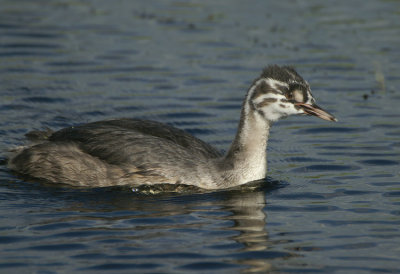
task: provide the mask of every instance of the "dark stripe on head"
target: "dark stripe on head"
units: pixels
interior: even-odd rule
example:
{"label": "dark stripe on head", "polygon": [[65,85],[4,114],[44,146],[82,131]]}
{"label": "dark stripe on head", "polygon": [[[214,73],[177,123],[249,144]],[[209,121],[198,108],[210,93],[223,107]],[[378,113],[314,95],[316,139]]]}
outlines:
{"label": "dark stripe on head", "polygon": [[260,115],[265,117],[265,113],[261,110],[256,111],[260,114]]}
{"label": "dark stripe on head", "polygon": [[283,85],[281,85],[277,84],[276,87],[278,89],[284,94],[288,92],[289,90],[289,88],[287,86]]}
{"label": "dark stripe on head", "polygon": [[[267,82],[263,81],[260,82],[262,83],[260,83],[256,86],[250,99],[253,100],[254,100],[260,96],[264,95],[268,93],[276,94],[280,94],[282,93],[278,91],[270,86]],[[282,89],[280,88],[287,89],[286,87],[281,85],[277,85],[277,88]]]}
{"label": "dark stripe on head", "polygon": [[266,93],[265,92],[264,90],[266,90],[268,85],[264,82],[266,81],[262,81],[261,83],[256,86],[252,95],[250,99],[253,100],[262,95]]}
{"label": "dark stripe on head", "polygon": [[308,102],[309,98],[308,93],[306,90],[303,90],[303,102]]}
{"label": "dark stripe on head", "polygon": [[256,108],[260,109],[261,108],[271,104],[277,102],[277,99],[275,98],[267,98],[265,99],[261,102],[256,105]]}

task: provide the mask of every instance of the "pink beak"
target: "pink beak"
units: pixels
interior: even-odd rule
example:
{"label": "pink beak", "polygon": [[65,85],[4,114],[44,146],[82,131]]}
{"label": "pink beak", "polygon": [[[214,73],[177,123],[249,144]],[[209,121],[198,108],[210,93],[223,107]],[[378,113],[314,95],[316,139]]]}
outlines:
{"label": "pink beak", "polygon": [[311,115],[316,116],[320,118],[328,121],[332,121],[337,122],[338,120],[331,114],[324,110],[318,106],[314,104],[315,105],[312,105],[304,103],[297,103],[294,105],[300,106],[304,111],[306,113],[309,115]]}

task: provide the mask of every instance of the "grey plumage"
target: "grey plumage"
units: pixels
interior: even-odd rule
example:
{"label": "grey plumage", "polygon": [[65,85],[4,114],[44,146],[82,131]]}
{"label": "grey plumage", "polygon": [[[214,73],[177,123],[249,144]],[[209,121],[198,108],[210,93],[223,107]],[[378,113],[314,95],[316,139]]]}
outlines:
{"label": "grey plumage", "polygon": [[[27,174],[50,181],[56,181],[73,185],[86,186],[98,186],[123,185],[133,181],[137,184],[148,183],[180,183],[182,176],[177,176],[181,169],[196,169],[199,162],[204,162],[211,158],[221,157],[221,153],[211,146],[184,131],[158,122],[135,119],[116,119],[90,123],[78,126],[65,128],[53,133],[32,132],[27,134],[37,142],[42,137],[42,142],[23,150],[10,160],[9,166],[23,174]],[[167,180],[172,174],[176,180]]]}
{"label": "grey plumage", "polygon": [[19,173],[51,182],[63,183],[75,186],[96,187],[119,185],[128,185],[181,184],[190,185],[206,189],[214,189],[231,187],[243,184],[247,182],[264,178],[267,170],[266,151],[269,129],[273,121],[286,116],[296,114],[305,114],[314,115],[326,120],[336,121],[334,117],[317,106],[310,92],[308,83],[300,77],[292,67],[280,67],[275,65],[266,68],[249,89],[243,102],[240,121],[236,136],[226,155],[222,155],[218,150],[182,130],[158,122],[135,119],[118,119],[95,122],[66,128],[55,132],[50,130],[29,132],[26,137],[33,142],[27,146],[16,149],[8,162],[9,168]]}

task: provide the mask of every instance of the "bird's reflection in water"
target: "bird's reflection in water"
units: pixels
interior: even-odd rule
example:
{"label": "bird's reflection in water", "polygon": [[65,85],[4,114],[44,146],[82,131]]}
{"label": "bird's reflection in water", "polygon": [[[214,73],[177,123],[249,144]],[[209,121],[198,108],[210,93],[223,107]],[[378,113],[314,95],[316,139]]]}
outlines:
{"label": "bird's reflection in water", "polygon": [[[198,189],[180,189],[179,193],[173,192],[166,186],[159,188],[125,189],[117,188],[104,189],[55,191],[63,197],[59,197],[58,201],[63,200],[62,211],[81,212],[76,216],[68,216],[68,221],[89,218],[99,220],[99,227],[90,229],[102,229],[101,221],[106,222],[108,231],[115,225],[119,239],[124,239],[131,244],[134,238],[132,234],[137,235],[142,246],[146,246],[146,239],[154,239],[154,232],[158,231],[164,237],[169,240],[179,237],[185,237],[189,244],[193,239],[193,247],[175,245],[172,249],[179,250],[180,254],[196,252],[207,256],[205,260],[223,260],[238,265],[246,266],[244,272],[263,272],[271,269],[270,260],[277,256],[271,258],[266,250],[270,249],[266,221],[267,217],[265,212],[266,196],[270,191],[283,186],[281,182],[263,181],[234,189],[209,193],[203,193]],[[213,258],[209,250],[202,250],[202,246],[196,246],[196,242],[202,242],[205,246],[216,245],[220,242],[225,244],[234,241],[237,245],[234,249],[229,248],[220,255]],[[195,229],[202,231],[209,230],[210,234],[220,231],[222,236],[215,237],[199,236]],[[161,259],[160,250],[155,250],[158,254]],[[287,252],[282,257],[291,256]],[[227,231],[238,232],[233,235]],[[59,218],[57,222],[66,222]],[[200,216],[194,220],[193,216]],[[168,221],[155,221],[160,219]],[[175,219],[178,215],[179,222]],[[127,233],[126,238],[123,233]]]}
{"label": "bird's reflection in water", "polygon": [[234,222],[232,229],[240,232],[240,235],[233,237],[237,242],[242,243],[247,251],[265,250],[266,246],[267,233],[266,228],[266,215],[263,210],[266,204],[265,195],[263,191],[254,191],[248,192],[236,193],[230,196],[226,203],[225,209],[233,213],[232,215],[226,218],[232,219]]}
{"label": "bird's reflection in water", "polygon": [[237,231],[241,234],[233,237],[235,241],[243,245],[243,248],[237,252],[248,254],[244,256],[244,259],[237,260],[242,264],[249,266],[243,271],[249,273],[253,272],[262,273],[270,271],[272,267],[267,254],[265,258],[252,258],[251,254],[269,249],[270,248],[266,223],[267,219],[267,216],[264,209],[266,206],[266,196],[268,192],[283,186],[280,182],[270,180],[266,181],[262,180],[262,181],[255,182],[239,191],[233,191],[226,193],[228,198],[225,202],[225,210],[232,212],[232,215],[228,217],[234,221],[234,225],[230,229]]}

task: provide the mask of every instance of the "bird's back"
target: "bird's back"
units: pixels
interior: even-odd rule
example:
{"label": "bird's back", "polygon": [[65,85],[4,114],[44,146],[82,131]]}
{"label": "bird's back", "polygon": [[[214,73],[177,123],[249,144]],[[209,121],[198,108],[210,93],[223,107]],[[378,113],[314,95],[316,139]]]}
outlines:
{"label": "bird's back", "polygon": [[189,177],[200,183],[202,171],[208,169],[208,160],[222,156],[220,152],[211,146],[182,130],[158,122],[135,119],[116,119],[96,122],[70,127],[54,132],[49,131],[29,133],[29,138],[34,140],[36,144],[26,147],[9,160],[11,168],[23,174],[29,175],[51,181],[58,181],[72,185],[95,186],[102,186],[124,184],[173,183],[185,183]]}
{"label": "bird's back", "polygon": [[51,142],[77,142],[81,148],[88,153],[113,164],[122,164],[133,155],[143,152],[149,153],[148,157],[157,157],[157,154],[164,154],[162,150],[169,151],[173,154],[181,153],[184,151],[194,157],[215,158],[221,156],[221,153],[216,149],[203,141],[184,131],[174,127],[154,121],[135,119],[114,119],[89,123],[77,126],[65,128],[53,133],[48,139]]}

